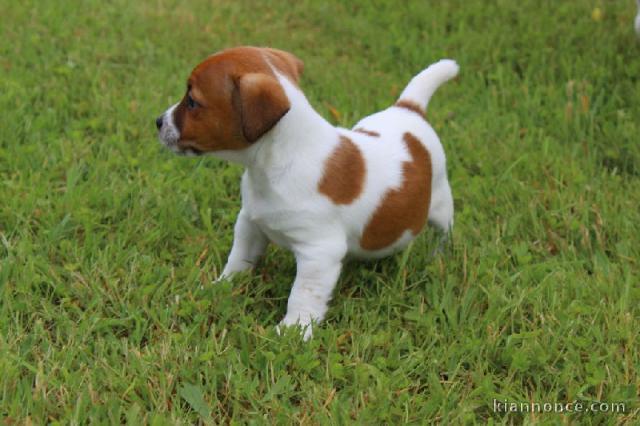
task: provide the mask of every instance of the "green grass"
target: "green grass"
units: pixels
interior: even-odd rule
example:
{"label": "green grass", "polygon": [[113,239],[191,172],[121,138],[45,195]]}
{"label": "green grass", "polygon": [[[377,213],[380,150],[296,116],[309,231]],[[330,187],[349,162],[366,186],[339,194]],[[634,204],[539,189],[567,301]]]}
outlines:
{"label": "green grass", "polygon": [[[639,419],[640,211],[640,46],[632,31],[635,3],[631,0],[378,2],[304,1],[295,2],[213,1],[0,1],[0,418],[5,424],[54,423],[168,424],[211,423],[393,424],[404,423],[638,423]],[[239,44],[269,45],[292,51],[306,62],[302,86],[316,109],[337,124],[350,127],[359,118],[390,104],[412,75],[440,57],[454,57],[461,65],[461,77],[435,94],[428,116],[445,145],[457,211],[453,243],[436,256],[429,232],[401,254],[377,263],[349,263],[341,278],[327,318],[307,344],[293,332],[278,338],[273,327],[282,318],[295,267],[291,254],[273,247],[257,272],[217,286],[211,285],[226,260],[239,201],[239,168],[211,158],[176,158],[156,142],[154,118],[181,95],[191,67],[213,51]],[[493,413],[493,399],[517,402],[624,401],[627,413],[543,414]]]}

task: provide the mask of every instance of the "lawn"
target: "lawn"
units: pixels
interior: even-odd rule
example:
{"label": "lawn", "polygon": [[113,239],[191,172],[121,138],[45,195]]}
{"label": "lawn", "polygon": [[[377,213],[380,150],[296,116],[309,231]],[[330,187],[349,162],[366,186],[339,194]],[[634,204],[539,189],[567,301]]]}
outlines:
{"label": "lawn", "polygon": [[[224,1],[0,1],[0,424],[221,424],[531,423],[632,424],[640,422],[640,279],[638,225],[640,221],[640,44],[632,30],[636,3],[630,0],[311,1],[284,2]],[[213,51],[240,44],[267,45],[291,51],[306,63],[302,86],[313,105],[332,122],[349,128],[361,117],[389,105],[412,76],[433,61],[450,56],[462,66],[459,79],[442,87],[431,101],[428,118],[440,136],[447,155],[456,208],[454,236],[442,252],[434,253],[436,234],[430,230],[399,255],[374,263],[348,263],[340,280],[326,320],[305,344],[293,330],[279,337],[273,327],[283,316],[296,265],[288,252],[271,246],[261,267],[230,282],[213,285],[227,258],[238,208],[241,168],[213,158],[179,158],[158,145],[153,119],[182,95],[190,69]],[[623,403],[625,412],[504,413],[495,410],[495,402]]]}

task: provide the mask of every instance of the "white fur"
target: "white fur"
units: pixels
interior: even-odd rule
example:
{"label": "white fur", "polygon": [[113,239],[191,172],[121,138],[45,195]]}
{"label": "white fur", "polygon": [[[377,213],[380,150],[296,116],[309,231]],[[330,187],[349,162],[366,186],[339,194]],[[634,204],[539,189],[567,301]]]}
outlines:
{"label": "white fur", "polygon": [[178,142],[180,134],[176,126],[175,125],[173,115],[174,111],[178,105],[178,102],[172,106],[162,115],[162,119],[163,123],[160,129],[159,136],[159,141],[165,146],[170,149],[175,153],[179,153]]}
{"label": "white fur", "polygon": [[181,148],[177,145],[180,138],[180,133],[174,122],[174,111],[178,105],[178,103],[176,103],[167,110],[162,116],[162,125],[159,132],[159,141],[176,154],[186,156],[193,157],[197,155],[191,148]]}
{"label": "white fur", "polygon": [[425,111],[430,99],[439,86],[457,75],[459,71],[459,67],[455,61],[448,59],[444,59],[431,65],[413,78],[401,94],[399,99],[404,100],[410,100],[419,105]]}
{"label": "white fur", "polygon": [[637,0],[638,8],[637,17],[636,15],[635,22],[635,30],[639,37],[640,35],[640,0]]}
{"label": "white fur", "polygon": [[[355,126],[380,133],[380,138],[342,128],[335,128],[314,110],[300,89],[283,76],[278,77],[291,104],[291,109],[278,123],[258,141],[243,151],[216,152],[216,156],[243,164],[246,168],[241,184],[242,207],[235,226],[234,242],[221,278],[249,269],[254,265],[270,241],[293,251],[297,264],[297,272],[288,302],[287,312],[281,324],[286,326],[296,324],[303,326],[305,339],[311,336],[311,324],[322,320],[341,270],[343,259],[348,255],[363,258],[378,258],[389,254],[407,245],[415,236],[408,231],[389,247],[374,252],[363,249],[359,243],[364,228],[386,193],[402,184],[403,162],[412,160],[403,140],[404,132],[410,132],[422,142],[429,152],[432,163],[432,195],[428,220],[445,232],[453,226],[453,202],[447,177],[445,155],[437,135],[428,123],[416,113],[400,107],[393,106],[363,119]],[[358,146],[364,158],[367,171],[363,191],[352,204],[337,205],[318,191],[318,184],[323,176],[325,161],[340,142],[340,135],[345,135]],[[437,87],[457,74],[458,68],[454,61],[444,59],[414,77],[399,99],[413,101],[424,107]]]}

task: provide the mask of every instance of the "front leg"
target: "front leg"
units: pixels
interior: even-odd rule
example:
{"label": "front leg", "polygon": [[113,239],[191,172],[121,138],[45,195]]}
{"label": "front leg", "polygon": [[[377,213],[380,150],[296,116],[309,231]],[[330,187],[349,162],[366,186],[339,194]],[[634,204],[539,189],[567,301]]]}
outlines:
{"label": "front leg", "polygon": [[218,281],[228,277],[237,272],[245,271],[253,268],[264,252],[268,243],[268,239],[260,229],[249,218],[244,209],[241,209],[235,224],[233,245],[226,264]]}
{"label": "front leg", "polygon": [[294,249],[297,263],[297,272],[288,301],[287,312],[280,325],[287,326],[298,324],[303,328],[305,341],[312,336],[312,322],[320,322],[324,317],[328,308],[328,304],[338,279],[342,265],[342,261],[346,253],[346,243],[343,238],[312,245],[307,245]]}

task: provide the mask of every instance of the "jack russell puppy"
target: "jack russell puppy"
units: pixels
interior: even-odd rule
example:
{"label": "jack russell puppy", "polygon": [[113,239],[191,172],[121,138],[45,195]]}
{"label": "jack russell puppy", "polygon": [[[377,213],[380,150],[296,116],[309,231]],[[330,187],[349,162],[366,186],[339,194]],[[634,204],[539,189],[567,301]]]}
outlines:
{"label": "jack russell puppy", "polygon": [[188,79],[185,96],[156,119],[160,142],[177,154],[190,155],[210,154],[245,166],[241,184],[242,205],[236,221],[232,248],[220,279],[251,269],[263,253],[269,241],[291,250],[296,257],[297,269],[282,326],[301,325],[306,340],[312,334],[311,324],[322,320],[346,256],[369,259],[381,258],[402,249],[419,233],[427,220],[447,233],[453,226],[453,200],[447,177],[445,155],[438,137],[424,117],[428,101],[440,85],[457,75],[459,67],[453,60],[442,60],[428,67],[413,78],[394,105],[361,120],[352,130],[334,127],[312,107],[298,84],[303,68],[303,62],[290,53],[270,48],[236,47],[214,54],[195,67]]}

